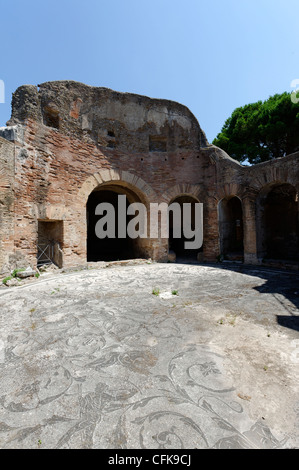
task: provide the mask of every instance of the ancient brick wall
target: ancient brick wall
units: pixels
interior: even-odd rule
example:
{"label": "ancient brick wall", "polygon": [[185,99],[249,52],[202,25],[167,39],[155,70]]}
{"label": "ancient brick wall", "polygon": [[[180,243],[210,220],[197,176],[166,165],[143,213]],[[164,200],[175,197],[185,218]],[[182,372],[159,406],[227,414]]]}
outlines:
{"label": "ancient brick wall", "polygon": [[0,218],[0,270],[5,272],[9,270],[10,264],[14,262],[13,256],[14,250],[14,195],[13,191],[14,183],[14,163],[15,149],[13,143],[10,142],[0,137]]}
{"label": "ancient brick wall", "polygon": [[[126,195],[129,202],[140,201],[148,207],[153,202],[169,204],[179,196],[187,195],[204,204],[204,234],[203,257],[204,261],[215,261],[221,253],[219,226],[219,202],[235,197],[240,198],[243,213],[242,228],[244,232],[244,261],[252,263],[258,262],[256,232],[258,194],[265,186],[286,181],[298,188],[298,155],[251,167],[244,167],[216,147],[209,145],[203,132],[191,112],[185,107],[177,103],[92,87],[74,82],[48,82],[37,87],[29,85],[20,87],[13,95],[12,116],[6,128],[0,130],[0,163],[8,180],[1,189],[2,211],[4,224],[1,228],[1,244],[0,264],[5,271],[8,258],[15,265],[36,265],[38,244],[44,240],[47,229],[50,240],[59,244],[59,264],[65,266],[84,264],[87,258],[87,201],[93,190],[104,189]],[[168,239],[146,239],[136,241],[136,254],[166,262],[168,254]]]}

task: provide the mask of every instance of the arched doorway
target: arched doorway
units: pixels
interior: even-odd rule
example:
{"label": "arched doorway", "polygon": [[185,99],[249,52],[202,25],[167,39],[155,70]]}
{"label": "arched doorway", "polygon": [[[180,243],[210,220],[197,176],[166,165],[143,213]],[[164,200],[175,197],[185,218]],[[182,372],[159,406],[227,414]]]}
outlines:
{"label": "arched doorway", "polygon": [[[193,260],[200,260],[200,256],[199,253],[203,253],[203,245],[199,248],[186,248],[186,242],[190,242],[194,241],[194,237],[189,239],[184,232],[183,227],[183,204],[190,204],[191,210],[191,231],[195,231],[196,222],[195,205],[200,202],[194,197],[189,195],[181,195],[174,198],[169,205],[170,206],[174,203],[178,203],[180,207],[180,218],[176,217],[172,211],[169,212],[169,251],[173,251],[176,255],[176,260],[184,259],[192,261]],[[181,236],[177,237],[175,227],[180,226],[180,235]]]}
{"label": "arched doorway", "polygon": [[274,184],[262,190],[257,201],[257,234],[258,256],[264,259],[299,261],[299,241],[298,218],[298,195],[294,186],[285,182],[281,184]]}
{"label": "arched doorway", "polygon": [[[132,215],[127,215],[127,210],[129,205],[135,202],[142,202],[139,196],[129,188],[120,184],[114,183],[104,184],[101,185],[91,192],[86,205],[87,221],[87,261],[112,261],[138,258],[143,257],[144,253],[142,239],[138,238],[132,240],[122,228],[122,234],[120,234],[120,217],[121,215],[126,228],[129,222],[133,217]],[[108,203],[114,208],[115,224],[115,238],[108,237],[100,239],[96,233],[96,224],[102,218],[106,216],[106,213],[99,215],[96,214],[96,207],[102,203]],[[119,195],[124,196],[122,204],[119,204]]]}
{"label": "arched doorway", "polygon": [[243,213],[241,200],[235,196],[223,199],[219,202],[218,209],[219,230],[220,240],[220,247],[221,255],[230,260],[243,260],[244,253],[243,238]]}

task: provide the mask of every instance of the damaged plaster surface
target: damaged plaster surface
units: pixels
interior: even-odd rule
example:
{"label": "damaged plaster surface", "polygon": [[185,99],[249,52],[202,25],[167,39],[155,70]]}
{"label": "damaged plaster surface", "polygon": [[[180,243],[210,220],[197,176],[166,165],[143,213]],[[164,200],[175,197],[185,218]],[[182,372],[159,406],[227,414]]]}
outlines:
{"label": "damaged plaster surface", "polygon": [[299,355],[298,314],[299,295],[298,273],[237,265],[160,264],[136,261],[131,267],[117,263],[100,263],[101,268],[45,275],[24,286],[0,289],[0,415],[0,448],[146,448],[150,449],[167,448],[293,448],[299,446],[299,417],[298,384]]}

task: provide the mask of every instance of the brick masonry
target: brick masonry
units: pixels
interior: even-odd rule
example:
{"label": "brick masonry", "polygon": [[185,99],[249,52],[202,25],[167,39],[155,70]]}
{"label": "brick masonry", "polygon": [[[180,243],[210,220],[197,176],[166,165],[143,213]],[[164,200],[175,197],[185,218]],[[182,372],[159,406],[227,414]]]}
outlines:
{"label": "brick masonry", "polygon": [[[209,144],[196,119],[186,107],[174,102],[125,93],[120,93],[104,88],[90,87],[75,81],[46,82],[38,87],[26,85],[17,89],[12,98],[12,115],[6,127],[0,129],[0,270],[4,273],[14,267],[36,265],[39,222],[54,221],[62,228],[62,266],[74,266],[86,263],[86,239],[87,235],[86,206],[89,195],[97,188],[115,189],[127,195],[128,199],[144,202],[148,208],[151,202],[170,202],[180,195],[189,195],[204,205],[204,231],[203,260],[214,262],[221,253],[219,226],[219,201],[236,196],[242,202],[244,235],[244,262],[256,264],[260,262],[257,238],[257,209],[261,195],[276,185],[288,184],[295,188],[297,195],[299,191],[299,153],[251,167],[242,166],[220,149]],[[140,256],[167,262],[168,252],[168,241],[164,239],[142,239],[139,245]]]}

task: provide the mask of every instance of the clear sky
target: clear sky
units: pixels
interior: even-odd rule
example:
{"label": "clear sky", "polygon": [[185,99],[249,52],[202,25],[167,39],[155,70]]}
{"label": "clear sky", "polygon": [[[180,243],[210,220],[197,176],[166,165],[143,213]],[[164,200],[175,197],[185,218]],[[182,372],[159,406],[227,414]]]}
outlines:
{"label": "clear sky", "polygon": [[118,91],[129,92],[177,101],[187,106],[195,114],[210,143],[235,108],[258,100],[265,100],[272,94],[292,91],[291,81],[299,78],[299,0],[50,0],[0,0],[0,30],[1,40],[0,63],[0,78],[5,84],[5,104],[0,103],[0,127],[10,118],[10,105],[12,92],[22,84],[38,84],[46,81],[71,79],[95,86],[107,87]]}

